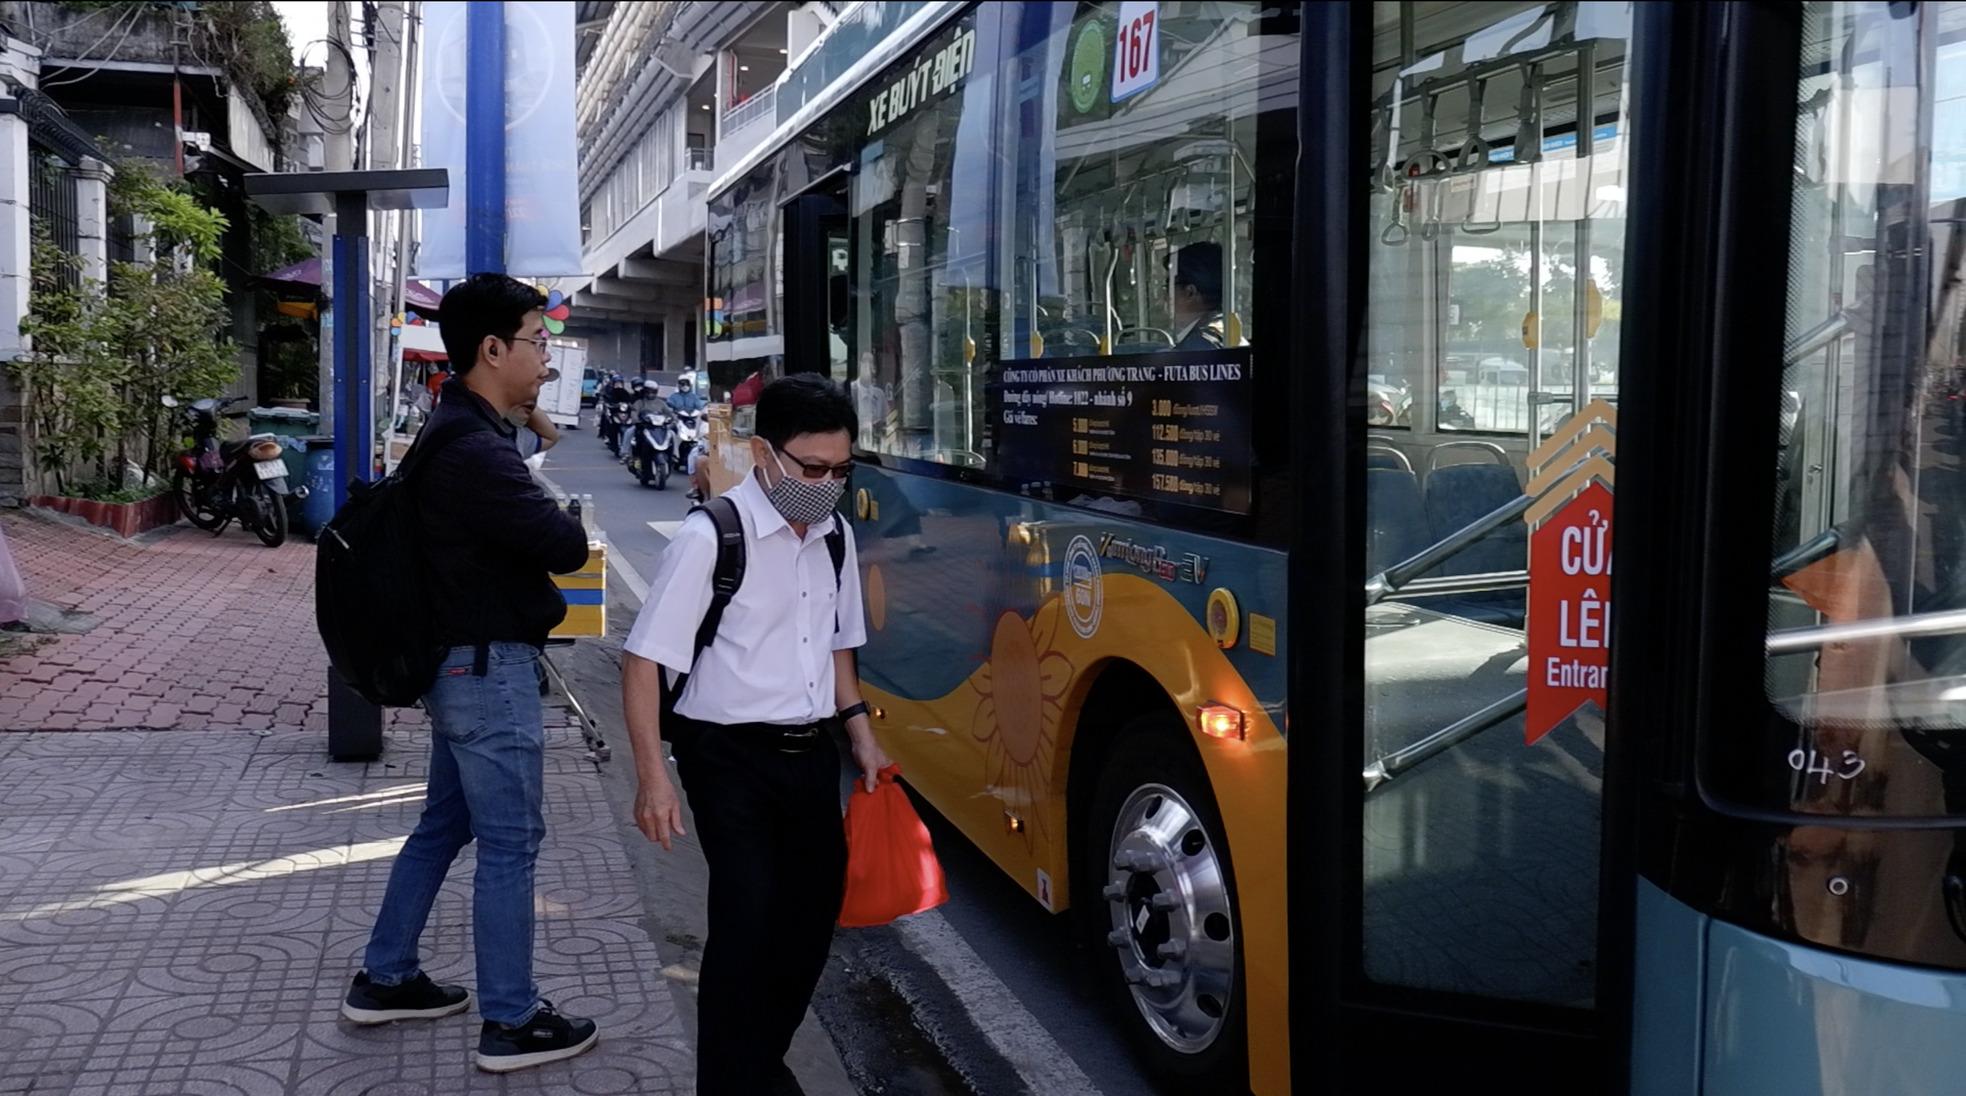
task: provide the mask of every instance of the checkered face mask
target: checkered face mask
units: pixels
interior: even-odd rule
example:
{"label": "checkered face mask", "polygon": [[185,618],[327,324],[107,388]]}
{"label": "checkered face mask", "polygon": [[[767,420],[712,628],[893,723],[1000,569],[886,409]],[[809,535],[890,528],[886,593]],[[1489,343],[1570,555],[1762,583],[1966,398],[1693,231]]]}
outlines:
{"label": "checkered face mask", "polygon": [[847,486],[844,480],[830,477],[817,483],[809,482],[795,477],[786,470],[782,457],[774,445],[772,454],[781,474],[779,481],[767,489],[766,496],[774,507],[788,522],[809,525],[823,521],[834,512]]}

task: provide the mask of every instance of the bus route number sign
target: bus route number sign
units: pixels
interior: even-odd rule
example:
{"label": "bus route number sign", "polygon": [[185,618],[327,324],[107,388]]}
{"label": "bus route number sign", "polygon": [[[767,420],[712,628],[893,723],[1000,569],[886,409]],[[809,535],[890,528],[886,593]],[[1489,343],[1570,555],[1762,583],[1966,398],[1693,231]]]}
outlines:
{"label": "bus route number sign", "polygon": [[1158,3],[1154,0],[1124,0],[1120,7],[1114,53],[1111,101],[1118,102],[1153,86],[1160,78],[1159,62]]}
{"label": "bus route number sign", "polygon": [[1601,482],[1593,482],[1531,534],[1527,638],[1529,662],[1525,741],[1532,745],[1589,702],[1608,708],[1612,495]]}

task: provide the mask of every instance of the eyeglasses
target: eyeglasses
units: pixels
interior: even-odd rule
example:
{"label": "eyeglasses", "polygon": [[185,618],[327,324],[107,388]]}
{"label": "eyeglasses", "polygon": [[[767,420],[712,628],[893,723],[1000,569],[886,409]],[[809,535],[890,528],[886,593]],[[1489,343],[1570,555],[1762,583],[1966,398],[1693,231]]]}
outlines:
{"label": "eyeglasses", "polygon": [[816,481],[829,477],[838,480],[846,480],[854,469],[851,462],[835,465],[818,462],[808,462],[774,445],[775,450],[798,467],[803,478]]}
{"label": "eyeglasses", "polygon": [[507,338],[507,342],[517,342],[522,341],[534,344],[542,355],[550,355],[551,347],[548,339],[541,337],[512,336]]}

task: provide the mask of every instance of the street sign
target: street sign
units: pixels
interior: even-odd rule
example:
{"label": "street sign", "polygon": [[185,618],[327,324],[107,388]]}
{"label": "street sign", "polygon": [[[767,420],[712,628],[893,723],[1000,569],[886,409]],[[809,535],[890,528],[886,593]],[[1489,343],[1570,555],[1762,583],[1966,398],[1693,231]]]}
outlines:
{"label": "street sign", "polygon": [[1529,482],[1525,492],[1537,498],[1523,516],[1531,528],[1526,633],[1528,660],[1525,743],[1534,744],[1588,703],[1608,709],[1609,640],[1611,615],[1612,527],[1617,411],[1600,398],[1566,421],[1528,458]]}
{"label": "street sign", "polygon": [[1530,585],[1527,632],[1529,660],[1526,743],[1533,744],[1586,703],[1608,708],[1612,495],[1601,482],[1593,482],[1530,535]]}

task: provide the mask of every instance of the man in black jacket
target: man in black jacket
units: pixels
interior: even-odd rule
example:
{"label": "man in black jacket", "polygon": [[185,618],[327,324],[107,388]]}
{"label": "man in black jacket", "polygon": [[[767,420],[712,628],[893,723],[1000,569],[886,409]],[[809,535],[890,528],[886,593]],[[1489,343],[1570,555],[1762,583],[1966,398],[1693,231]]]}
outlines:
{"label": "man in black jacket", "polygon": [[465,419],[474,427],[425,458],[411,486],[433,575],[436,630],[451,649],[423,703],[433,725],[426,802],[420,821],[395,861],[364,961],[341,1011],[357,1024],[443,1016],[468,1008],[471,996],[463,987],[434,984],[421,969],[417,943],[448,868],[465,843],[479,842],[473,899],[473,932],[483,1025],[475,1063],[484,1071],[505,1072],[574,1056],[594,1045],[598,1033],[592,1020],[562,1017],[539,996],[532,972],[535,861],[544,833],[540,654],[547,635],[565,616],[565,602],[548,574],[576,571],[588,559],[587,535],[535,484],[515,446],[513,417],[538,395],[550,355],[538,291],[504,275],[477,274],[447,292],[441,306],[443,340],[454,371],[422,436],[450,420]]}

